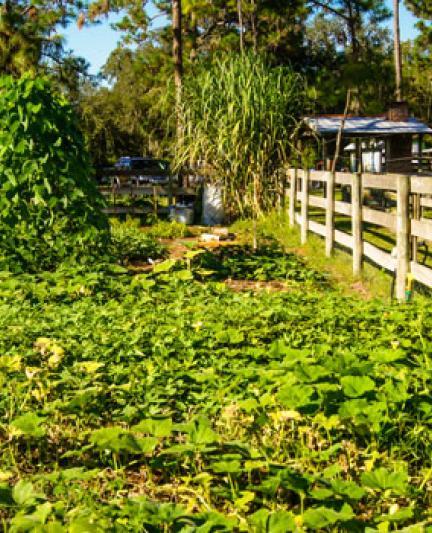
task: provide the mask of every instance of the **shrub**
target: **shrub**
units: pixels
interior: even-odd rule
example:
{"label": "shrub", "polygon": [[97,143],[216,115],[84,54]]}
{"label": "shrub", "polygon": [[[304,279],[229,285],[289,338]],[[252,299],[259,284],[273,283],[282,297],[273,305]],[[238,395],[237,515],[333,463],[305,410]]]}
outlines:
{"label": "shrub", "polygon": [[174,221],[168,221],[158,220],[155,224],[151,226],[147,233],[155,238],[167,239],[182,238],[189,237],[193,235],[192,233],[186,225],[180,222]]}
{"label": "shrub", "polygon": [[0,81],[0,263],[3,268],[34,271],[53,268],[64,260],[83,261],[102,252],[107,244],[109,235],[107,219],[102,213],[103,201],[91,176],[89,161],[74,111],[65,99],[54,92],[48,80],[42,78],[32,79],[27,75],[18,80],[5,76]]}
{"label": "shrub", "polygon": [[110,249],[112,254],[121,264],[125,265],[132,261],[148,261],[148,259],[154,259],[164,257],[166,250],[165,246],[157,242],[155,238],[142,231],[139,227],[139,221],[129,220],[123,223],[116,220],[111,220],[111,244]]}

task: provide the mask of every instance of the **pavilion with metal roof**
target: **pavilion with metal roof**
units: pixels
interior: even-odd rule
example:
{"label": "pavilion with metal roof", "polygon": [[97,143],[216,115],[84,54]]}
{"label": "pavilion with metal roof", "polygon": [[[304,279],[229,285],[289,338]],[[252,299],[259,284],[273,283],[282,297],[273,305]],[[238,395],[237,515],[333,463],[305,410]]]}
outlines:
{"label": "pavilion with metal roof", "polygon": [[[364,170],[371,172],[398,172],[409,173],[414,172],[422,160],[423,152],[423,139],[425,135],[432,135],[432,128],[415,118],[409,117],[407,104],[403,102],[396,102],[386,114],[373,116],[354,116],[330,115],[310,116],[303,119],[305,127],[319,141],[321,158],[319,163],[323,169],[329,170],[336,151],[336,139],[339,133],[342,137],[341,155],[338,159],[338,169],[357,171]],[[356,148],[348,155],[344,154],[348,144],[353,144]],[[413,144],[417,145],[417,153],[413,154]]]}
{"label": "pavilion with metal roof", "polygon": [[[405,121],[390,121],[385,115],[378,117],[347,117],[345,121],[343,132],[345,136],[375,136],[379,137],[384,136],[406,134],[412,135],[421,134],[432,134],[432,129],[417,119],[413,118],[409,118]],[[304,120],[309,127],[321,135],[333,134],[337,134],[340,129],[342,121],[342,116],[320,116],[316,117],[306,117]]]}

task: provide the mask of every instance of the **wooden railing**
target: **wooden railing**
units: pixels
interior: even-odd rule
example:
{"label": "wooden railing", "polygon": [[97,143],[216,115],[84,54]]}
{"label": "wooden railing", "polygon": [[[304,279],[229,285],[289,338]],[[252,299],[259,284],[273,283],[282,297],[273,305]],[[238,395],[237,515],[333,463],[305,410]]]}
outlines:
{"label": "wooden railing", "polygon": [[[364,258],[367,258],[379,266],[395,274],[395,282],[396,298],[404,301],[409,277],[427,286],[432,288],[432,269],[418,262],[418,239],[425,241],[432,241],[432,221],[422,217],[422,209],[432,207],[432,176],[414,176],[390,174],[355,174],[339,172],[334,173],[330,172],[290,169],[289,174],[289,216],[291,225],[299,224],[302,244],[306,242],[309,230],[325,238],[326,255],[330,257],[336,243],[352,251],[354,276],[361,273]],[[395,235],[395,246],[391,254],[364,240],[363,221],[384,228]],[[394,196],[395,212],[388,212],[365,205],[363,200],[365,189],[388,191]],[[351,234],[341,231],[335,227],[335,213],[350,217],[351,227]],[[350,202],[335,199],[337,187],[350,187]],[[311,219],[310,207],[325,210],[325,224]],[[319,182],[321,195],[314,194],[311,182]]]}
{"label": "wooden railing", "polygon": [[[100,193],[105,197],[110,200],[110,205],[104,209],[105,213],[111,215],[122,214],[141,215],[139,214],[153,213],[156,215],[167,214],[169,211],[169,207],[175,203],[175,199],[186,196],[190,197],[198,195],[196,188],[186,188],[175,186],[171,183],[165,186],[161,186],[146,184],[142,185],[128,184],[123,185],[101,186],[98,187]],[[144,207],[138,207],[131,205],[126,206],[118,205],[120,200],[125,197],[136,199],[143,197],[147,197],[153,205]],[[158,202],[158,198],[167,197],[167,206],[160,206]]]}

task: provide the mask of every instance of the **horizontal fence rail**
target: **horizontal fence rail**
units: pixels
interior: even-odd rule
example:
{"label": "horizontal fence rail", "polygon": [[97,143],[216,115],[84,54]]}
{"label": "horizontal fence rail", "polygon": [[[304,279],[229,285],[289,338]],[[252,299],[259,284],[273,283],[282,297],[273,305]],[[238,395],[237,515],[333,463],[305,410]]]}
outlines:
{"label": "horizontal fence rail", "polygon": [[[432,288],[432,269],[418,262],[418,251],[419,241],[426,246],[428,241],[432,241],[432,220],[424,217],[424,209],[432,208],[432,176],[387,174],[351,173],[289,169],[289,215],[290,225],[299,224],[302,244],[307,241],[308,231],[324,237],[327,257],[331,255],[336,243],[352,251],[354,275],[360,274],[365,257],[387,271],[395,273],[395,283],[396,297],[404,301],[411,279]],[[395,245],[390,253],[365,240],[363,222],[381,228],[385,228],[387,234],[394,235]],[[335,215],[342,215],[349,217],[350,233],[335,228]],[[313,219],[317,212],[323,215],[323,223]],[[373,192],[368,203],[364,199],[367,190]],[[335,198],[338,191],[342,194],[342,200]]]}

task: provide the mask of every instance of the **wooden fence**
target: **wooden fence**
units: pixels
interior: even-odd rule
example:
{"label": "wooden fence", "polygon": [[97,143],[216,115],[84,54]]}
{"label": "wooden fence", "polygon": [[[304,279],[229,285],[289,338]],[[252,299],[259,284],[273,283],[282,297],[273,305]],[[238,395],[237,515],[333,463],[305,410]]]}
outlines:
{"label": "wooden fence", "polygon": [[[132,184],[120,185],[114,185],[112,186],[99,186],[99,190],[101,194],[110,200],[111,205],[104,210],[106,214],[127,214],[136,215],[148,213],[161,214],[167,214],[169,211],[169,206],[174,205],[176,199],[184,197],[195,197],[198,191],[194,188],[186,188],[175,186],[171,184],[166,186],[146,185],[136,185]],[[132,200],[136,200],[140,198],[146,198],[152,202],[152,206],[140,207],[118,205],[122,198],[127,197]],[[167,206],[160,206],[157,199],[167,197]]]}
{"label": "wooden fence", "polygon": [[[308,230],[325,238],[326,255],[330,256],[336,243],[352,251],[354,276],[361,274],[363,259],[367,258],[379,266],[395,274],[396,297],[400,300],[404,300],[408,277],[432,288],[432,269],[418,262],[417,248],[419,239],[423,241],[432,241],[432,221],[422,217],[423,207],[432,207],[432,176],[414,176],[390,174],[369,174],[315,171],[291,169],[289,173],[289,217],[291,226],[296,223],[300,225],[302,243],[306,243]],[[389,253],[366,241],[363,235],[363,221],[385,228],[395,235],[395,248]],[[393,195],[395,206],[394,212],[389,212],[364,205],[364,193],[366,189],[382,191],[390,191]],[[351,234],[335,229],[335,214],[341,214],[351,218]],[[335,199],[337,187],[350,187],[350,201],[340,201]],[[311,218],[310,207],[321,209],[325,214],[325,223],[321,223]],[[320,195],[314,193],[312,182],[318,183]],[[301,211],[296,210],[299,202]]]}

